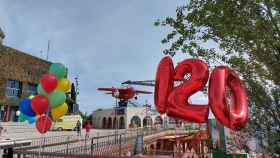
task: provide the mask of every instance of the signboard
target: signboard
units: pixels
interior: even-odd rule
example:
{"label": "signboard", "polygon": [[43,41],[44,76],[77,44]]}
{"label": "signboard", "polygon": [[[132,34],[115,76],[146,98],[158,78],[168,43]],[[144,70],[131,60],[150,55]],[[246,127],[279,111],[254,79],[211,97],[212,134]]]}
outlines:
{"label": "signboard", "polygon": [[143,135],[138,135],[135,142],[134,149],[134,155],[143,154],[144,148],[144,140]]}
{"label": "signboard", "polygon": [[226,151],[225,134],[223,125],[222,125],[215,119],[209,119],[208,122],[208,126],[212,142],[213,149],[215,150]]}
{"label": "signboard", "polygon": [[125,113],[125,108],[121,107],[117,107],[119,108],[116,108],[116,114],[119,115],[124,115]]}

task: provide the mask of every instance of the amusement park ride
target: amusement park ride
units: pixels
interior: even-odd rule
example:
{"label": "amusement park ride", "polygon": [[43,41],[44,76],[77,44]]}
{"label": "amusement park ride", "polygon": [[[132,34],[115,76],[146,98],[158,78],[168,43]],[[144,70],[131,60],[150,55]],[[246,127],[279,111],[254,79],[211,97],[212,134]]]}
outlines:
{"label": "amusement park ride", "polygon": [[115,98],[119,100],[119,106],[126,106],[129,101],[130,100],[134,98],[137,99],[137,95],[142,94],[152,94],[152,92],[147,91],[137,90],[132,87],[125,87],[117,88],[114,87],[110,88],[100,88],[96,89],[99,91],[103,91],[106,93],[104,94],[109,94],[113,96]]}

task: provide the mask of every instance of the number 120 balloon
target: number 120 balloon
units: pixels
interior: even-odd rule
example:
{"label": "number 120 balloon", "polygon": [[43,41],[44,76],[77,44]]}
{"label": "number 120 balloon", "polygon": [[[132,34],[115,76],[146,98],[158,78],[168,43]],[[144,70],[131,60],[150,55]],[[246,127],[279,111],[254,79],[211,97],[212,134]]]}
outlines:
{"label": "number 120 balloon", "polygon": [[[193,122],[200,123],[206,122],[208,118],[209,106],[210,106],[213,113],[216,116],[217,120],[227,127],[234,130],[239,130],[244,127],[245,127],[248,120],[248,105],[245,87],[243,83],[235,72],[227,67],[223,66],[216,67],[212,72],[210,77],[208,93],[209,93],[208,97],[209,103],[204,105],[196,105],[188,102],[189,97],[203,88],[207,82],[209,77],[209,70],[207,64],[201,60],[195,59],[187,59],[181,62],[174,68],[172,60],[170,57],[166,56],[160,62],[157,69],[155,89],[155,103],[157,110],[161,113],[165,113],[169,116]],[[231,105],[228,107],[226,95],[226,87],[230,88],[233,96],[230,101]],[[177,86],[174,86],[174,81],[183,81],[183,83]],[[189,73],[191,76],[189,80],[185,79],[184,76]]]}

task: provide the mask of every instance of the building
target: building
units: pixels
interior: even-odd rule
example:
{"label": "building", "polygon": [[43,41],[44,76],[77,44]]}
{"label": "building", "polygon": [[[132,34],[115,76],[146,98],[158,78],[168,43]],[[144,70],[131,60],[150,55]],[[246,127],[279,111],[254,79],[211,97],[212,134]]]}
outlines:
{"label": "building", "polygon": [[[18,110],[18,106],[21,99],[25,98],[31,95],[37,95],[37,86],[42,75],[48,73],[49,66],[51,65],[51,62],[36,57],[10,47],[3,45],[3,41],[6,36],[0,27],[0,117],[1,121],[17,121],[16,111]],[[79,107],[76,101],[76,95],[77,95],[74,83],[71,86],[71,92],[68,93],[66,102],[69,108],[68,113],[79,113]]]}
{"label": "building", "polygon": [[193,129],[195,125],[195,124],[184,123],[183,121],[178,120],[159,114],[156,110],[152,109],[150,105],[145,105],[141,106],[136,103],[132,102],[128,102],[127,106],[126,107],[122,107],[114,108],[112,105],[112,108],[104,109],[99,109],[93,112],[92,114],[92,118],[93,128],[104,129],[116,129],[114,128],[123,129],[135,127],[150,127],[154,126],[167,127],[165,126],[172,127],[176,127],[174,126],[181,127],[191,125]]}
{"label": "building", "polygon": [[17,111],[20,100],[24,98],[37,93],[37,85],[42,75],[48,72],[48,69],[50,65],[50,62],[44,60],[30,55],[20,51],[3,45],[3,40],[5,36],[2,30],[0,28],[0,117],[2,121],[17,121],[16,111]]}

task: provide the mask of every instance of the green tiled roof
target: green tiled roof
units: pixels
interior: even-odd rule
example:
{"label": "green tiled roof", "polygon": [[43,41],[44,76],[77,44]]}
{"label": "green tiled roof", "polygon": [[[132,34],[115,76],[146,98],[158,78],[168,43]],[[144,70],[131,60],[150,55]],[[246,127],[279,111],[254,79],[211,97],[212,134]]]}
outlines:
{"label": "green tiled roof", "polygon": [[140,107],[142,106],[138,103],[129,101],[127,105],[127,107]]}

